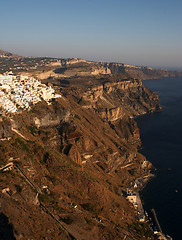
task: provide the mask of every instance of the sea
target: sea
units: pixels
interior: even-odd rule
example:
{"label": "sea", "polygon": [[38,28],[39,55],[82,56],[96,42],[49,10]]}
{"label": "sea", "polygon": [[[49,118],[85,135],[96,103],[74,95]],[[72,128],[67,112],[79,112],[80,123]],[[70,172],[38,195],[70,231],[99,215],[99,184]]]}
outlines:
{"label": "sea", "polygon": [[163,234],[164,233],[170,236],[175,240],[182,240],[182,77],[167,77],[169,78],[147,80],[143,81],[144,85],[151,90],[159,93],[159,100],[163,111],[141,117],[137,119],[143,146],[141,152],[154,166],[156,168],[155,172],[155,176],[147,185],[141,193],[141,196],[145,210],[150,214],[152,208],[155,209]]}

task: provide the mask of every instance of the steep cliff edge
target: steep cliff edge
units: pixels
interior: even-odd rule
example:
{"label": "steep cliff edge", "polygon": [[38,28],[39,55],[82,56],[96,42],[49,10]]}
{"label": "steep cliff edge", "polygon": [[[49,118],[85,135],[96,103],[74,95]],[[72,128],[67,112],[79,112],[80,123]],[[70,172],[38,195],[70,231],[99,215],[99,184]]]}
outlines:
{"label": "steep cliff edge", "polygon": [[165,69],[157,69],[145,66],[137,66],[123,63],[113,62],[100,62],[88,61],[84,59],[76,58],[59,58],[37,57],[25,57],[14,54],[1,50],[0,51],[0,70],[2,73],[11,69],[11,71],[22,74],[31,75],[35,76],[40,79],[55,78],[65,78],[87,76],[87,77],[101,75],[124,74],[132,78],[136,78],[144,80],[146,79],[167,77],[182,76],[182,71],[172,71]]}
{"label": "steep cliff edge", "polygon": [[[1,135],[10,137],[0,142],[0,161],[1,167],[13,161],[14,170],[0,172],[0,183],[1,189],[0,196],[2,213],[9,218],[9,222],[13,224],[14,234],[17,239],[122,239],[126,236],[131,239],[146,239],[153,236],[147,224],[139,222],[138,216],[136,211],[123,195],[126,188],[130,188],[137,178],[150,174],[152,166],[137,150],[141,143],[138,127],[133,119],[137,116],[161,110],[157,94],[150,91],[143,86],[141,81],[131,78],[113,77],[106,75],[99,77],[93,76],[67,79],[71,83],[63,86],[59,79],[54,79],[54,87],[61,92],[62,98],[53,100],[49,105],[43,101],[33,106],[31,110],[12,116],[7,117],[7,120],[3,119],[0,128]],[[8,132],[5,131],[5,122],[9,128]],[[47,83],[53,83],[51,79],[47,79]]]}
{"label": "steep cliff edge", "polygon": [[112,74],[120,74],[118,73],[127,74],[133,78],[137,78],[142,80],[158,78],[169,77],[174,77],[181,76],[182,74],[182,72],[180,71],[170,71],[166,69],[157,69],[149,67],[138,66],[130,65],[131,64],[118,63],[112,62],[114,63],[101,63],[107,68],[109,68]]}
{"label": "steep cliff edge", "polygon": [[97,110],[99,114],[108,121],[112,121],[123,118],[126,115],[132,117],[136,117],[136,116],[145,114],[157,111],[161,109],[158,99],[158,94],[152,92],[143,86],[142,82],[140,80],[132,79],[126,79],[121,81],[113,82],[107,82],[102,85],[90,88],[83,94],[81,101],[84,101],[83,105],[88,108],[91,107]]}
{"label": "steep cliff edge", "polygon": [[[67,59],[41,58],[43,59],[37,58],[21,58],[23,57],[15,58],[9,58],[3,57],[5,58],[1,58],[2,62],[0,62],[0,68],[1,64],[5,64],[10,67],[11,67],[12,71],[17,73],[24,74],[38,78],[42,80],[50,78],[55,79],[64,79],[69,81],[70,78],[87,77],[103,75],[103,76],[110,75],[120,75],[122,74],[130,78],[140,79],[143,80],[155,78],[172,77],[182,76],[182,71],[172,71],[165,69],[157,69],[149,67],[137,66],[122,63],[110,62],[112,63],[104,62],[99,62],[87,61],[83,59],[71,58],[73,59]],[[17,69],[17,64],[20,65]],[[5,65],[2,65],[3,69]]]}

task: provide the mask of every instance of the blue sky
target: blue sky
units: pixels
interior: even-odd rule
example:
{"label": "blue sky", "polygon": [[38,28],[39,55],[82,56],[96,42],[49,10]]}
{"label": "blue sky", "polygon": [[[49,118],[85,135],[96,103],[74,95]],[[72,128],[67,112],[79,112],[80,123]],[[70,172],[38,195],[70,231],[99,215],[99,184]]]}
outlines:
{"label": "blue sky", "polygon": [[109,0],[63,0],[33,0],[29,1],[17,0],[0,0],[1,11],[0,12],[0,28],[1,32],[0,39],[0,49],[16,53],[25,56],[36,56],[67,57],[79,57],[90,60],[103,61],[113,61],[139,65],[162,67],[182,68],[182,0]]}

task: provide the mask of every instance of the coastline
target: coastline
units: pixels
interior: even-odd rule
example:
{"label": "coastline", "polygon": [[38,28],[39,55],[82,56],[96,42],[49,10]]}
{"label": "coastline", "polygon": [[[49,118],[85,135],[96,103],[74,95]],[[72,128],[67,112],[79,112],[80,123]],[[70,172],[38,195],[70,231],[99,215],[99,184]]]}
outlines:
{"label": "coastline", "polygon": [[132,203],[136,210],[138,214],[139,220],[141,222],[146,222],[146,215],[143,206],[142,201],[140,195],[140,193],[142,190],[151,179],[155,177],[155,175],[154,174],[150,174],[145,176],[144,176],[137,179],[132,183],[132,188],[126,190],[126,197],[128,200],[128,201]]}
{"label": "coastline", "polygon": [[156,177],[156,175],[152,173],[150,174],[149,174],[145,176],[139,178],[135,180],[134,184],[133,186],[136,191],[139,192],[143,190],[149,181],[155,177]]}
{"label": "coastline", "polygon": [[144,210],[144,207],[142,203],[142,199],[140,195],[141,192],[145,187],[150,180],[156,177],[156,175],[154,174],[151,174],[144,176],[137,179],[135,181],[132,185],[132,187],[131,189],[127,189],[127,195],[126,199],[131,203],[132,203],[136,210],[138,215],[139,221],[144,223],[148,223],[156,239],[168,240],[172,240],[172,238],[168,235],[162,232],[161,228],[157,226],[160,226],[158,221],[157,216],[155,212],[155,209],[151,209],[152,217],[153,218],[149,217],[148,213]]}
{"label": "coastline", "polygon": [[181,230],[177,223],[181,221],[181,192],[179,192],[181,179],[181,164],[178,159],[181,154],[181,150],[180,145],[181,141],[180,134],[175,134],[181,131],[181,112],[178,111],[181,104],[181,77],[173,78],[168,78],[168,77],[161,80],[156,80],[142,81],[147,88],[159,93],[159,99],[164,111],[160,113],[144,117],[140,117],[136,119],[138,127],[139,127],[142,144],[140,151],[158,170],[154,172],[157,178],[146,186],[146,188],[142,190],[141,195],[142,200],[144,200],[144,206],[149,214],[152,207],[154,207],[159,218],[163,231],[176,239],[181,239]]}

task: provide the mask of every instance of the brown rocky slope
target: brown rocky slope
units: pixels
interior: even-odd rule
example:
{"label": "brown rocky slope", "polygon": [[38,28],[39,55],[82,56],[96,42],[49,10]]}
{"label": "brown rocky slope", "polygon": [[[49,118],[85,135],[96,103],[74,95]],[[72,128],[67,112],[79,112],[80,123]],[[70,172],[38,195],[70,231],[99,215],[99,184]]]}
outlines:
{"label": "brown rocky slope", "polygon": [[140,239],[154,238],[147,224],[139,222],[137,214],[132,205],[128,202],[123,194],[126,188],[130,188],[135,179],[150,174],[152,165],[137,151],[141,144],[138,127],[133,119],[137,116],[160,110],[157,94],[150,91],[143,86],[140,80],[118,76],[110,76],[97,78],[93,76],[69,79],[70,85],[63,86],[58,78],[54,80],[54,87],[62,94],[62,98],[55,100],[49,105],[43,101],[32,107],[32,109],[13,116],[4,116],[1,120],[0,165],[4,166],[9,162],[14,162],[14,168],[10,171],[0,171],[0,183],[1,189],[0,196],[1,206],[0,204],[1,213],[8,218],[13,227],[14,236],[18,239]]}

